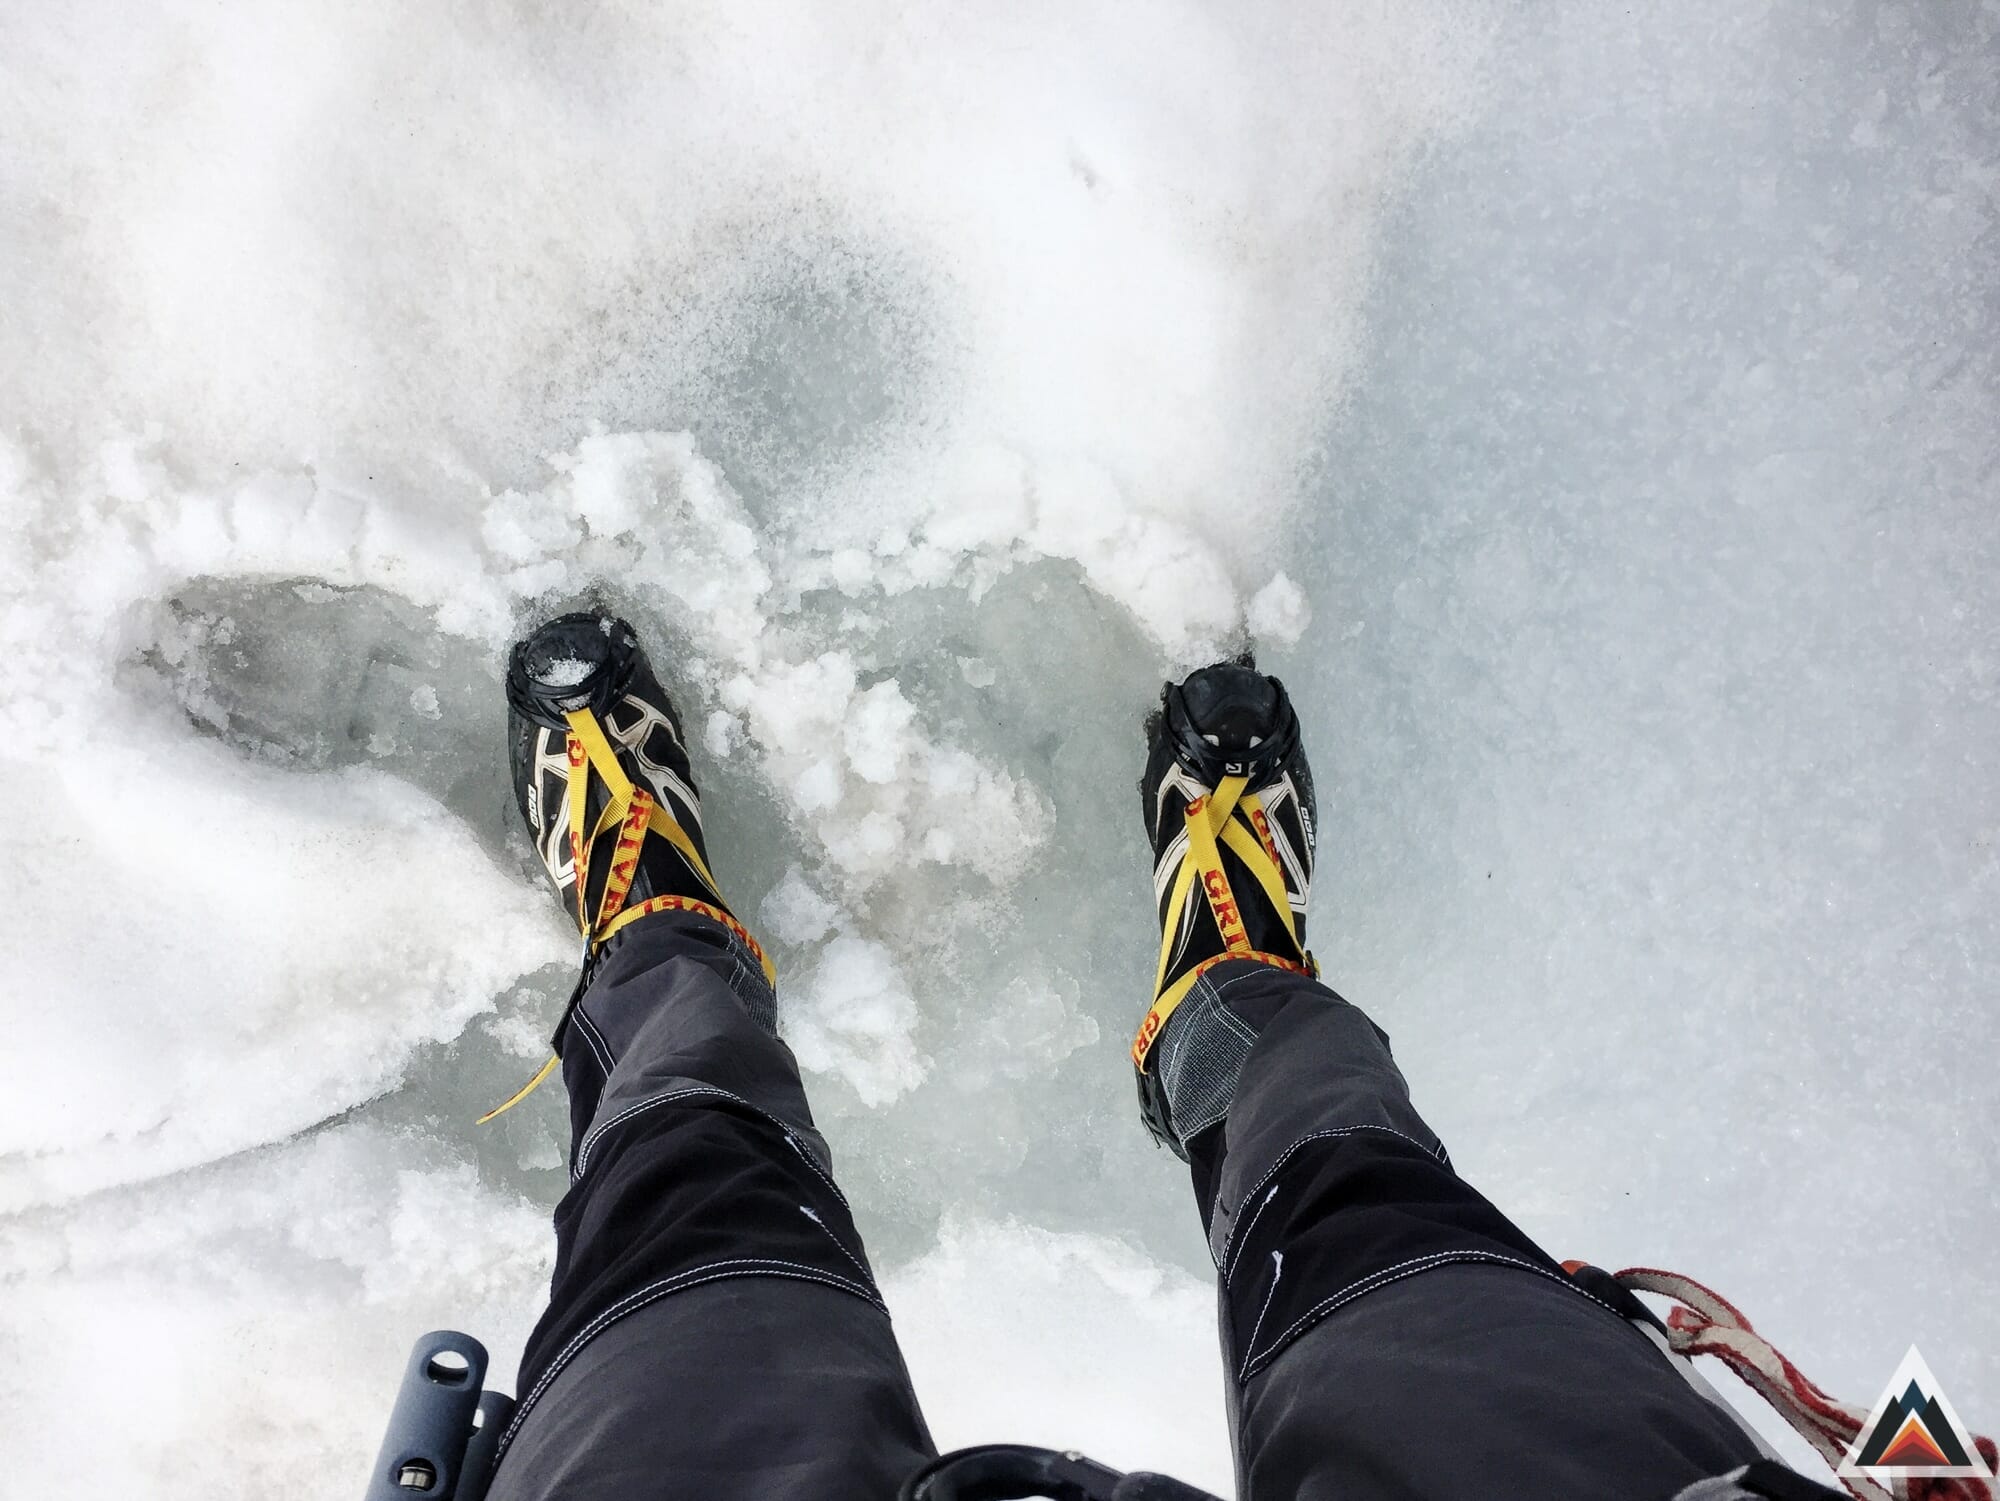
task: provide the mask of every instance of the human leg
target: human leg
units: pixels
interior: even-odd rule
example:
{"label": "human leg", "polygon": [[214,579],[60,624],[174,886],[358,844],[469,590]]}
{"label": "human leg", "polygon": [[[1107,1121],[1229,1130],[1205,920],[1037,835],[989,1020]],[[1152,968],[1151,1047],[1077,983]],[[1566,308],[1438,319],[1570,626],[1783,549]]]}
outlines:
{"label": "human leg", "polygon": [[826,1145],[814,1127],[790,1052],[768,1027],[773,1001],[753,958],[733,935],[705,918],[661,914],[620,933],[563,1030],[563,1070],[572,1101],[572,1186],[556,1212],[558,1255],[549,1304],[523,1355],[520,1409],[504,1447],[491,1501],[552,1497],[850,1498],[878,1501],[933,1451],[849,1211],[833,1182]]}
{"label": "human leg", "polygon": [[1445,1149],[1414,1109],[1384,1037],[1361,1012],[1316,982],[1264,966],[1220,965],[1182,1012],[1190,1025],[1217,1007],[1255,1040],[1209,1065],[1238,1075],[1225,1116],[1185,1144],[1220,1280],[1221,1326],[1242,1497],[1333,1498],[1548,1496],[1573,1501],[1663,1501],[1685,1486],[1758,1458],[1758,1449],[1731,1418],[1694,1390],[1628,1320],[1578,1287],[1531,1239],[1453,1170]]}
{"label": "human leg", "polygon": [[492,1501],[540,1501],[553,1497],[862,1500],[887,1496],[932,1450],[903,1362],[790,1052],[776,1035],[774,979],[761,951],[726,906],[711,874],[694,781],[678,717],[623,621],[588,613],[550,622],[516,648],[508,676],[516,797],[557,894],[585,937],[585,970],[556,1039],[571,1112],[570,1188],[556,1211],[557,1259],[549,1304],[523,1353],[519,1407],[502,1439]]}
{"label": "human leg", "polygon": [[1294,715],[1281,686],[1245,665],[1223,664],[1166,690],[1141,788],[1163,933],[1157,993],[1133,1046],[1144,1118],[1157,1137],[1188,1161],[1220,1281],[1222,1334],[1242,1497],[1372,1498],[1525,1495],[1646,1501],[1758,1457],[1755,1444],[1616,1311],[1589,1294],[1452,1168],[1447,1152],[1415,1109],[1381,1030],[1318,981],[1303,929],[1316,848],[1313,786]]}

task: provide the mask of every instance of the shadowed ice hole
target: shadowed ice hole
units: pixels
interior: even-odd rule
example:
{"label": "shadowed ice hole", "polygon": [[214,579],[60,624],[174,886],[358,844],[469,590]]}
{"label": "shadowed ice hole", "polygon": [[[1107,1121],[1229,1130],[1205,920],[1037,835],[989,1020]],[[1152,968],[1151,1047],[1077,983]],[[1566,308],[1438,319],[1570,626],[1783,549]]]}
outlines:
{"label": "shadowed ice hole", "polygon": [[[895,678],[929,734],[1002,766],[1046,798],[1053,815],[1049,838],[1011,885],[997,892],[971,874],[935,867],[936,905],[888,893],[855,906],[857,930],[893,950],[920,1007],[918,1045],[931,1064],[925,1083],[886,1106],[864,1106],[829,1075],[807,1080],[873,1251],[891,1264],[926,1248],[947,1205],[1023,1216],[1050,1228],[1126,1232],[1176,1260],[1199,1264],[1175,1165],[1151,1146],[1137,1122],[1124,1046],[1152,966],[1149,860],[1138,820],[1139,723],[1159,688],[1156,654],[1123,611],[1091,592],[1073,564],[1036,562],[1005,573],[974,604],[963,590],[945,587],[862,601],[808,596],[784,625],[822,648],[849,651],[863,683]],[[505,757],[501,660],[485,644],[439,631],[429,613],[386,591],[294,579],[210,578],[189,582],[162,606],[157,643],[141,659],[172,691],[193,728],[263,762],[319,771],[370,764],[427,792],[464,823],[490,856],[531,884],[543,879],[514,810]],[[414,1133],[470,1160],[493,1183],[550,1205],[561,1191],[567,1125],[561,1088],[549,1088],[486,1128],[471,1123],[534,1071],[520,1043],[551,1031],[569,990],[570,971],[553,965],[516,983],[458,1039],[414,1053],[402,1087],[352,1113]],[[794,864],[814,873],[813,849],[747,755],[712,756],[691,731],[715,864],[733,902],[754,925],[763,898]],[[1022,1070],[1010,1061],[1009,986],[1054,987],[1095,1026],[1096,1039],[1044,1069]],[[711,709],[673,670],[687,646],[659,609],[607,586],[596,597],[634,620],[692,727]],[[781,988],[809,974],[814,953],[772,942]]]}

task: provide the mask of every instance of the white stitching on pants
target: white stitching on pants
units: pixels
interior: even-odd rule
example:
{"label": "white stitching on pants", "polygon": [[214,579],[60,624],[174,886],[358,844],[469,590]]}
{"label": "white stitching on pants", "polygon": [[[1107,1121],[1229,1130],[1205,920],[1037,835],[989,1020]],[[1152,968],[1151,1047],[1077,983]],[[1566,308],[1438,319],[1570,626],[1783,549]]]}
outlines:
{"label": "white stitching on pants", "polygon": [[1225,1287],[1233,1275],[1235,1255],[1240,1255],[1240,1244],[1247,1244],[1252,1230],[1266,1208],[1277,1196],[1282,1185],[1273,1184],[1258,1204],[1248,1223],[1241,1227],[1240,1233],[1232,1237],[1232,1243],[1237,1246],[1228,1263],[1221,1271]]}
{"label": "white stitching on pants", "polygon": [[812,1171],[828,1188],[844,1208],[850,1207],[844,1194],[830,1175],[813,1156],[803,1142],[790,1127],[783,1127],[783,1133],[787,1141]]}
{"label": "white stitching on pants", "polygon": [[1208,987],[1214,1013],[1232,1027],[1244,1041],[1254,1044],[1261,1034],[1230,1009],[1224,996],[1227,989],[1253,979],[1265,979],[1264,967],[1236,974],[1219,981],[1206,976],[1204,982]]}
{"label": "white stitching on pants", "polygon": [[1257,1320],[1253,1327],[1248,1343],[1254,1352],[1257,1335],[1260,1331],[1282,1276],[1283,1254],[1274,1250],[1271,1254],[1272,1264],[1272,1280]]}
{"label": "white stitching on pants", "polygon": [[607,1079],[615,1066],[615,1055],[607,1039],[582,1006],[578,1005],[573,1015],[586,1041],[602,1066]]}
{"label": "white stitching on pants", "polygon": [[[1324,1129],[1307,1134],[1294,1141],[1284,1150],[1240,1203],[1248,1203],[1262,1192],[1304,1145],[1316,1140],[1350,1135],[1363,1131],[1378,1131],[1393,1135],[1417,1147],[1448,1167],[1441,1144],[1434,1149],[1394,1127],[1372,1123],[1362,1123],[1356,1125]],[[1217,1266],[1227,1267],[1234,1262],[1243,1226],[1233,1226]]]}
{"label": "white stitching on pants", "polygon": [[762,966],[731,932],[728,951],[735,962],[726,983],[739,1004],[748,1009],[760,1002],[768,1002],[775,1012],[777,992],[764,975]]}
{"label": "white stitching on pants", "polygon": [[1269,967],[1259,965],[1230,975],[1217,981],[1213,976],[1205,977],[1206,983],[1210,985],[1216,1004],[1220,1007],[1226,1007],[1225,992],[1230,988],[1254,980],[1269,979],[1273,973]]}
{"label": "white stitching on pants", "polygon": [[[612,1066],[597,1038],[583,1026],[579,1025],[576,1029],[597,1060],[600,1066],[608,1077]],[[572,1019],[581,1019],[584,1014],[580,1004],[572,1013]]]}
{"label": "white stitching on pants", "polygon": [[720,1273],[726,1268],[750,1268],[754,1271],[737,1271],[735,1275],[767,1274],[797,1276],[804,1280],[823,1281],[846,1289],[881,1307],[880,1301],[868,1288],[811,1265],[770,1258],[730,1258],[689,1269],[635,1291],[599,1313],[570,1340],[539,1379],[510,1426],[510,1433],[518,1427],[527,1407],[537,1401],[561,1370],[588,1341],[614,1322],[655,1297]]}
{"label": "white stitching on pants", "polygon": [[732,1092],[711,1086],[696,1086],[655,1095],[624,1108],[611,1118],[593,1125],[579,1144],[572,1176],[573,1181],[581,1178],[587,1166],[589,1154],[604,1133],[636,1115],[656,1106],[687,1098],[720,1098],[740,1105],[767,1119],[773,1119]]}
{"label": "white stitching on pants", "polygon": [[[1220,987],[1205,976],[1198,980],[1185,1005],[1190,1020],[1167,1034],[1168,1048],[1158,1066],[1163,1078],[1178,1078],[1184,1056],[1192,1045],[1197,1028],[1193,1023],[1198,1016],[1212,1016],[1247,1046],[1254,1046],[1258,1035],[1222,1001],[1222,989],[1255,975],[1245,975],[1229,980]],[[1224,1102],[1221,1113],[1213,1118],[1218,1120],[1226,1116],[1229,1102]],[[1204,1129],[1215,1122],[1211,1119],[1195,1130]],[[1180,1132],[1183,1141],[1194,1132]]]}
{"label": "white stitching on pants", "polygon": [[854,1294],[886,1314],[886,1307],[872,1290],[831,1273],[799,1263],[771,1259],[739,1258],[701,1265],[639,1289],[600,1313],[565,1345],[520,1404],[496,1449],[496,1464],[516,1436],[522,1424],[552,1382],[588,1342],[614,1322],[660,1298],[695,1285],[731,1277],[766,1275],[822,1283]]}
{"label": "white stitching on pants", "polygon": [[1260,1358],[1254,1341],[1263,1321],[1262,1312],[1252,1332],[1249,1350],[1239,1368],[1238,1381],[1247,1381],[1258,1367],[1305,1328],[1343,1304],[1379,1288],[1442,1265],[1473,1263],[1507,1265],[1527,1271],[1557,1284],[1622,1318],[1617,1310],[1568,1279],[1530,1262],[1492,1252],[1466,1250],[1436,1253],[1377,1270],[1316,1304],[1273,1340]]}
{"label": "white stitching on pants", "polygon": [[824,1233],[850,1262],[862,1273],[863,1277],[872,1281],[872,1275],[865,1263],[850,1250],[826,1224],[819,1214],[808,1205],[799,1205],[801,1213]]}
{"label": "white stitching on pants", "polygon": [[1226,1026],[1247,1044],[1254,1046],[1260,1034],[1253,1029],[1224,1003],[1218,1001],[1213,1013],[1222,1024]]}

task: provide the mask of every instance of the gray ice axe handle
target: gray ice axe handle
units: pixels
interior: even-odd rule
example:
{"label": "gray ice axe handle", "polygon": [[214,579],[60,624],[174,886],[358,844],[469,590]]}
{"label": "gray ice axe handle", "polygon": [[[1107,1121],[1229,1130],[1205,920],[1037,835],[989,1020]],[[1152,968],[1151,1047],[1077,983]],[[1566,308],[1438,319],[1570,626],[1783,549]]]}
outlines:
{"label": "gray ice axe handle", "polygon": [[489,1482],[499,1436],[515,1406],[513,1399],[481,1389],[489,1358],[481,1342],[458,1331],[442,1330],[422,1335],[413,1348],[366,1494],[366,1501],[482,1501]]}

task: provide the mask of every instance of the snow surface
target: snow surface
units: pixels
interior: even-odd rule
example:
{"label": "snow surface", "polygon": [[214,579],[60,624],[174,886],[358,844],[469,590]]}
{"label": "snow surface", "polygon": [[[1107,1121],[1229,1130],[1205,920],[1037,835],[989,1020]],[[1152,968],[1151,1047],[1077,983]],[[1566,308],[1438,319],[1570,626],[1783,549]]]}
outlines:
{"label": "snow surface", "polygon": [[2000,1086],[1988,1024],[2000,981],[2000,279],[2000,6],[1445,4],[1017,5],[255,6],[79,0],[0,12],[0,653],[8,1086],[0,1097],[0,1451],[21,1497],[356,1495],[409,1340],[444,1324],[476,1330],[508,1377],[550,1267],[545,1215],[563,1181],[559,1091],[474,1128],[538,1064],[574,949],[517,830],[502,765],[501,653],[521,622],[595,594],[641,624],[699,736],[715,863],[779,962],[785,1015],[942,1442],[1047,1441],[1228,1486],[1205,1260],[1182,1175],[1138,1126],[1123,1051],[1151,969],[1135,728],[1162,675],[1253,638],[1296,691],[1321,780],[1324,866],[1311,929],[1330,978],[1379,1020],[1461,1168],[1558,1254],[1680,1267],[1726,1291],[1828,1388],[1868,1402],[1913,1339],[1975,1427],[2000,1427]]}

